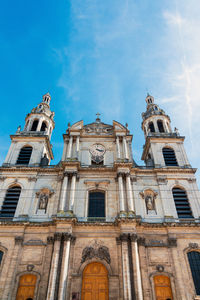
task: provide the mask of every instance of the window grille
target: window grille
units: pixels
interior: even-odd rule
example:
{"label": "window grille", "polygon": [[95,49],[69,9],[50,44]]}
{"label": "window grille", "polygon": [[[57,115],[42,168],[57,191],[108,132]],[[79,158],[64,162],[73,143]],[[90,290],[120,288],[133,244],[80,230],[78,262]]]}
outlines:
{"label": "window grille", "polygon": [[90,192],[89,195],[89,203],[88,216],[88,220],[93,221],[104,221],[105,219],[105,193],[101,192]]}
{"label": "window grille", "polygon": [[160,120],[158,120],[157,123],[158,129],[160,133],[163,133],[164,131],[163,122]]}
{"label": "window grille", "polygon": [[172,191],[175,204],[177,212],[179,218],[193,218],[192,213],[188,200],[186,192],[182,189],[178,188],[173,188]]}
{"label": "window grille", "polygon": [[28,146],[24,147],[20,150],[20,151],[16,164],[28,165],[31,157],[32,151],[32,147]]}
{"label": "window grille", "polygon": [[20,195],[21,191],[21,187],[17,186],[15,186],[10,188],[9,188],[6,193],[3,203],[0,213],[0,217],[3,218],[10,218],[14,217],[14,216],[18,202]]}
{"label": "window grille", "polygon": [[200,253],[196,251],[192,251],[187,254],[189,262],[192,275],[194,284],[195,286],[197,296],[198,295],[200,295]]}
{"label": "window grille", "polygon": [[175,154],[174,150],[170,148],[163,148],[163,150],[162,150],[165,163],[166,166],[178,166],[178,165]]}
{"label": "window grille", "polygon": [[155,132],[155,128],[153,122],[150,122],[149,125],[150,132]]}
{"label": "window grille", "polygon": [[38,120],[34,120],[33,125],[32,123],[31,131],[36,131],[37,129],[38,123],[39,121]]}

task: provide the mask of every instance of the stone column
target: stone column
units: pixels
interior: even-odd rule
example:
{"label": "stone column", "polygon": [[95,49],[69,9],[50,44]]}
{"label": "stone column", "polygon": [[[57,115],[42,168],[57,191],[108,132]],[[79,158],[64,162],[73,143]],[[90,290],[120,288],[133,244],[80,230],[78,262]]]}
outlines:
{"label": "stone column", "polygon": [[121,157],[120,151],[120,147],[119,136],[116,137],[116,141],[117,155],[117,159],[120,159]]}
{"label": "stone column", "polygon": [[125,208],[124,197],[123,180],[122,175],[123,175],[122,173],[118,173],[118,180],[119,196],[119,200],[120,212],[125,212]]}
{"label": "stone column", "polygon": [[69,210],[73,212],[74,206],[75,194],[76,182],[76,178],[77,174],[75,171],[72,175],[71,187],[70,194],[70,199]]}
{"label": "stone column", "polygon": [[76,141],[76,158],[78,159],[79,152],[80,140],[80,136],[77,136]]}
{"label": "stone column", "polygon": [[67,233],[64,233],[63,236],[64,240],[64,244],[62,260],[61,274],[60,278],[59,289],[59,293],[58,300],[65,300],[66,296],[67,283],[68,275],[69,262],[70,252],[70,244],[75,241],[75,237],[74,237]]}
{"label": "stone column", "polygon": [[72,152],[73,137],[74,136],[70,136],[69,142],[68,145],[67,158],[71,158]]}
{"label": "stone column", "polygon": [[62,234],[60,233],[55,233],[54,238],[54,246],[52,258],[50,274],[49,279],[49,283],[48,287],[47,296],[46,300],[54,300],[54,296],[55,290],[57,273],[59,256],[61,239],[62,238]]}
{"label": "stone column", "polygon": [[127,142],[125,137],[123,137],[123,141],[124,151],[124,157],[125,159],[129,159],[128,153]]}
{"label": "stone column", "polygon": [[3,298],[1,298],[6,300],[8,299],[11,299],[13,290],[14,288],[16,272],[17,272],[17,266],[19,262],[19,254],[20,254],[23,242],[23,237],[21,236],[16,236],[15,239],[15,245],[13,250],[11,259],[9,264],[9,268],[7,273],[6,276],[6,283],[4,287]]}
{"label": "stone column", "polygon": [[38,124],[36,131],[40,131],[43,120],[44,119],[40,118]]}
{"label": "stone column", "polygon": [[67,143],[68,142],[64,141],[64,145],[62,157],[62,161],[65,161],[66,159]]}
{"label": "stone column", "polygon": [[140,267],[140,262],[138,250],[138,246],[137,239],[136,239],[132,242],[134,243],[135,253],[135,262],[136,266],[137,282],[138,298],[138,300],[143,300],[142,283]]}
{"label": "stone column", "polygon": [[132,300],[131,290],[130,273],[129,264],[128,247],[127,240],[128,242],[128,234],[122,234],[120,237],[120,239],[122,243],[122,262],[123,276],[123,280],[124,300]]}
{"label": "stone column", "polygon": [[51,261],[53,249],[54,237],[52,236],[48,236],[47,239],[47,243],[46,247],[44,260],[42,273],[41,276],[40,287],[39,292],[38,299],[46,299],[48,285],[49,279],[50,269],[51,265]]}
{"label": "stone column", "polygon": [[64,177],[61,189],[61,193],[59,207],[59,212],[64,212],[65,207],[66,203],[67,194],[68,180],[68,175],[66,171],[64,174]]}
{"label": "stone column", "polygon": [[128,207],[128,213],[130,217],[135,215],[134,208],[133,195],[131,182],[130,177],[130,173],[129,173],[127,174],[126,175],[126,189],[127,193]]}

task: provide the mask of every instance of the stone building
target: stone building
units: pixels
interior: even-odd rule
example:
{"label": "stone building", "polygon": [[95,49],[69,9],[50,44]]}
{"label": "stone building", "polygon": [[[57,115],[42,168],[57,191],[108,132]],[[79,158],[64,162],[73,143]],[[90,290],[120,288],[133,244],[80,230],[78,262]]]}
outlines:
{"label": "stone building", "polygon": [[137,166],[132,155],[132,136],[128,128],[116,121],[109,125],[102,122],[98,116],[94,123],[85,124],[81,121],[69,126],[63,136],[64,145],[62,158],[58,165],[50,165],[53,154],[50,142],[54,123],[54,114],[50,109],[50,94],[45,94],[41,103],[26,116],[24,130],[19,127],[16,133],[11,136],[11,145],[0,172],[0,300],[55,299],[64,300],[134,300],[183,300],[200,299],[200,241],[199,226],[200,206],[199,193],[195,177],[195,169],[191,167],[184,149],[184,137],[176,130],[172,132],[169,116],[154,103],[154,98],[148,94],[146,99],[147,105],[146,112],[142,114],[142,127],[145,137],[145,143],[142,157],[146,166]]}

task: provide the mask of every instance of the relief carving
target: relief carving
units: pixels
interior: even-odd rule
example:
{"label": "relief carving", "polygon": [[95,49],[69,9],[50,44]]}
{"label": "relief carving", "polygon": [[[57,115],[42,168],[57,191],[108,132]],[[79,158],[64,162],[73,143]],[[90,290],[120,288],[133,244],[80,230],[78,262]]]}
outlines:
{"label": "relief carving", "polygon": [[88,246],[83,249],[82,254],[82,258],[81,263],[85,263],[84,262],[95,257],[100,259],[101,260],[105,260],[109,265],[111,261],[109,250],[108,247],[101,245],[100,246],[97,242],[92,246]]}

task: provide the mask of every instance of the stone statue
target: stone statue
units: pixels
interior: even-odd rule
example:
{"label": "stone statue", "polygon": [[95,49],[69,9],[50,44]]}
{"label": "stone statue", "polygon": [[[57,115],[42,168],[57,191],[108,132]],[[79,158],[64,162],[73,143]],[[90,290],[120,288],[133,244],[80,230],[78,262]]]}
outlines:
{"label": "stone statue", "polygon": [[20,132],[21,130],[21,126],[20,124],[17,128],[17,132]]}
{"label": "stone statue", "polygon": [[153,195],[149,195],[151,194],[147,195],[145,199],[147,211],[150,210],[155,210],[154,203],[154,199]]}
{"label": "stone statue", "polygon": [[39,209],[42,209],[46,211],[47,206],[48,202],[48,200],[49,196],[46,194],[42,193],[41,195],[40,193],[39,204]]}

